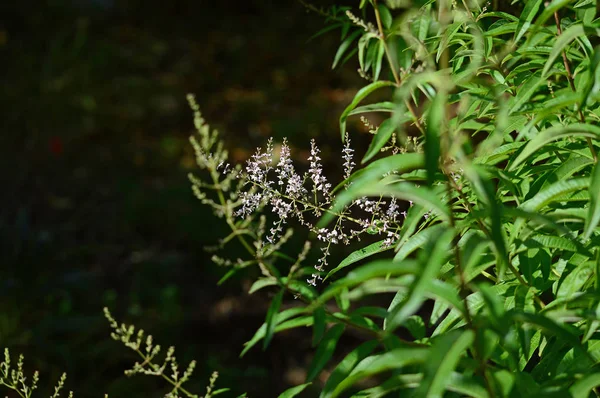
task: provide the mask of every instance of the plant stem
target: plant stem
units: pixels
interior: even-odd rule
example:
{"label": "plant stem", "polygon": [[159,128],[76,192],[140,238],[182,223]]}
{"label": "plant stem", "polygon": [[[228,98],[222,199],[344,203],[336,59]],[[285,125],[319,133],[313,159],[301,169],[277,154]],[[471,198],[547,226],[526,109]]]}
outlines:
{"label": "plant stem", "polygon": [[[379,38],[384,46],[384,50],[397,87],[401,86],[401,80],[387,44],[379,10],[377,4],[377,0],[373,0],[373,5],[378,29],[379,33]],[[407,108],[413,117],[415,125],[420,131],[423,134],[425,134],[425,130],[420,122],[416,112],[412,104],[411,104],[408,99],[404,101]]]}
{"label": "plant stem", "polygon": [[[164,380],[168,382],[178,390],[184,393],[187,397],[191,398],[198,397],[198,395],[194,394],[193,394],[187,390],[175,381],[168,376],[161,372],[160,374]],[[136,351],[141,357],[144,361],[141,366],[143,367],[144,363],[150,365],[152,361],[151,362],[151,358],[147,357],[143,352],[138,349]]]}

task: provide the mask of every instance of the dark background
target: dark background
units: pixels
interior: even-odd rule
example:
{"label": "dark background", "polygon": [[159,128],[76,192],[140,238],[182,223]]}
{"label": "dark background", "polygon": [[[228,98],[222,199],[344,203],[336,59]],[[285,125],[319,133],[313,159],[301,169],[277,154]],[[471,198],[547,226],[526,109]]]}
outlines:
{"label": "dark background", "polygon": [[[134,353],[109,337],[109,328],[101,309],[107,305],[118,319],[145,329],[163,346],[175,345],[182,366],[197,358],[198,368],[188,389],[202,395],[211,371],[220,371],[219,386],[254,397],[273,397],[291,385],[302,383],[311,357],[310,329],[277,335],[266,353],[257,347],[240,359],[241,348],[264,320],[270,294],[267,289],[249,297],[246,290],[257,273],[250,271],[219,286],[215,284],[227,271],[214,265],[203,248],[226,234],[225,226],[193,197],[186,176],[196,165],[187,139],[193,132],[192,116],[184,96],[194,92],[205,118],[222,132],[234,159],[241,162],[271,135],[277,140],[287,136],[300,155],[306,154],[310,138],[317,138],[327,161],[341,164],[337,118],[361,84],[353,61],[334,72],[330,67],[340,39],[338,30],[308,42],[309,37],[325,26],[324,18],[294,1],[259,1],[224,2],[196,0],[62,0],[32,1],[0,0],[0,347],[9,347],[14,355],[25,353],[27,373],[41,371],[40,396],[46,395],[64,370],[68,373],[66,389],[73,389],[78,397],[164,396],[167,382],[147,376],[126,377],[122,373],[137,359]],[[326,7],[332,2],[315,2]]]}

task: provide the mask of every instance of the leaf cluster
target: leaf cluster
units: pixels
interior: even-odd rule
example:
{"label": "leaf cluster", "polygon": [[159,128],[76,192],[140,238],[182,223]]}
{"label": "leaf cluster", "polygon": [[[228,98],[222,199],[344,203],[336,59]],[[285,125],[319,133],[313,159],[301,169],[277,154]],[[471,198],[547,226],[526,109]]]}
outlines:
{"label": "leaf cluster", "polygon": [[[287,329],[311,326],[316,356],[307,372],[307,383],[314,382],[325,367],[332,371],[323,386],[320,397],[387,395],[501,397],[527,396],[586,397],[596,395],[600,384],[600,282],[600,169],[598,165],[600,70],[599,23],[594,0],[525,1],[521,11],[513,15],[473,1],[429,1],[419,4],[362,0],[358,14],[346,9],[347,23],[339,22],[339,11],[330,29],[342,27],[342,42],[334,58],[334,68],[356,55],[365,84],[340,116],[340,135],[345,140],[353,117],[382,113],[387,119],[378,126],[363,161],[366,167],[353,172],[317,225],[325,228],[340,212],[359,198],[388,198],[404,202],[408,211],[393,246],[395,255],[373,261],[368,258],[383,251],[381,242],[357,248],[348,258],[325,272],[326,287],[320,292],[302,296],[303,304],[283,309],[287,282],[277,278],[258,281],[252,292],[267,286],[280,286],[264,323],[242,353],[264,339],[265,347],[274,334]],[[339,339],[350,329],[358,329],[369,337],[337,363],[332,363]],[[423,146],[423,154],[389,152],[396,142],[407,143],[413,139]],[[393,293],[394,297],[387,306],[366,305],[367,297]],[[367,103],[372,92],[390,92],[387,101]],[[376,386],[360,391],[360,380],[381,380]]]}

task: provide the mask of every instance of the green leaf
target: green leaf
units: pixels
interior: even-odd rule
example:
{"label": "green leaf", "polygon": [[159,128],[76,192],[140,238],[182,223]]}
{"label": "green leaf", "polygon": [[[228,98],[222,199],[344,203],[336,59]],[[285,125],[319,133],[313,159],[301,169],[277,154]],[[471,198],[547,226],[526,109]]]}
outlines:
{"label": "green leaf", "polygon": [[391,247],[382,245],[385,240],[381,240],[365,247],[361,249],[355,251],[349,255],[336,267],[330,271],[324,279],[325,280],[330,277],[337,272],[344,268],[361,260],[369,257],[375,254],[391,249]]}
{"label": "green leaf", "polygon": [[439,62],[443,52],[448,48],[451,43],[452,45],[452,40],[458,31],[463,25],[463,21],[454,22],[447,27],[438,46],[437,53],[435,57],[435,62]]}
{"label": "green leaf", "polygon": [[568,325],[560,325],[553,320],[541,314],[530,313],[514,310],[511,313],[513,320],[523,323],[528,323],[536,326],[542,330],[556,336],[567,343],[583,351],[585,351],[580,342],[578,336],[573,333],[573,332],[565,327]]}
{"label": "green leaf", "polygon": [[302,392],[307,387],[312,384],[311,382],[293,387],[288,389],[281,394],[280,393],[279,398],[292,398],[296,396]]}
{"label": "green leaf", "polygon": [[352,182],[351,186],[336,197],[332,211],[325,213],[317,225],[319,228],[323,227],[335,217],[334,212],[340,211],[349,203],[353,200],[361,196],[359,191],[365,187],[371,186],[373,182],[381,179],[384,174],[390,173],[401,174],[421,168],[424,164],[424,158],[422,154],[416,153],[404,153],[383,158],[375,161],[363,169],[356,172],[349,178],[334,188],[333,192],[337,192],[348,183]]}
{"label": "green leaf", "polygon": [[392,392],[401,389],[413,389],[418,386],[422,378],[422,374],[399,374],[376,386],[359,392],[359,393],[352,395],[352,398],[381,398],[387,396]]}
{"label": "green leaf", "polygon": [[561,198],[564,194],[586,189],[589,185],[589,178],[579,178],[577,179],[572,179],[559,181],[542,190],[534,196],[534,197],[523,203],[519,207],[527,211],[538,211],[550,203]]}
{"label": "green leaf", "polygon": [[332,284],[311,304],[310,309],[314,308],[326,302],[337,295],[345,289],[362,283],[368,280],[379,277],[412,274],[417,273],[419,268],[416,261],[406,260],[402,262],[394,262],[390,260],[374,261],[353,270],[345,277]]}
{"label": "green leaf", "polygon": [[309,42],[322,35],[337,28],[339,28],[343,26],[342,22],[337,24],[333,24],[329,25],[324,28],[320,30],[309,38],[307,41],[308,42]]}
{"label": "green leaf", "polygon": [[266,324],[266,328],[265,337],[263,343],[263,350],[265,350],[272,339],[275,327],[275,319],[274,315],[278,313],[283,299],[284,289],[282,289],[273,299],[269,308],[267,312],[265,324]]}
{"label": "green leaf", "polygon": [[547,4],[544,8],[541,14],[536,20],[535,24],[536,30],[544,24],[549,18],[553,17],[553,14],[573,1],[574,0],[554,0]]}
{"label": "green leaf", "polygon": [[[274,315],[274,319],[273,323],[276,325],[275,332],[281,331],[301,326],[308,326],[312,324],[313,320],[313,316],[302,316],[294,319],[290,319],[306,311],[306,308],[300,307],[295,307]],[[266,333],[266,323],[264,323],[257,331],[250,341],[246,342],[240,356],[241,357],[262,339],[263,339]]]}
{"label": "green leaf", "polygon": [[429,209],[443,220],[447,222],[450,218],[450,212],[447,206],[440,200],[438,196],[433,190],[426,187],[417,187],[413,184],[404,182],[392,184],[378,183],[370,182],[372,183],[360,184],[356,183],[337,197],[333,207],[332,212],[325,215],[318,224],[322,226],[331,220],[334,216],[332,213],[336,213],[340,211],[354,199],[365,196],[375,196],[394,197],[402,200],[411,201],[424,207]]}
{"label": "green leaf", "polygon": [[420,307],[426,298],[427,288],[437,276],[441,267],[445,262],[449,254],[449,250],[450,244],[454,236],[454,230],[441,230],[429,240],[425,252],[421,258],[422,268],[405,299],[400,302],[394,309],[390,311],[386,320],[386,330],[391,331],[404,323],[406,319],[415,313]]}
{"label": "green leaf", "polygon": [[342,42],[335,55],[334,60],[332,65],[332,69],[333,69],[337,66],[345,52],[355,39],[363,33],[362,31],[358,30],[354,32],[347,38]]}
{"label": "green leaf", "polygon": [[481,262],[484,258],[483,256],[487,253],[490,243],[486,238],[485,240],[483,233],[476,233],[472,230],[470,230],[466,233],[465,233],[459,242],[458,245],[461,250],[461,259],[465,276],[467,282],[478,275],[476,272],[474,275],[474,270]]}
{"label": "green leaf", "polygon": [[458,363],[461,357],[474,341],[474,333],[470,330],[464,331],[454,331],[444,335],[434,342],[427,359],[425,363],[424,377],[419,387],[415,393],[416,396],[433,398],[442,397],[451,375]]}
{"label": "green leaf", "polygon": [[572,25],[564,31],[562,33],[556,40],[542,72],[542,77],[546,79],[549,71],[557,57],[562,53],[567,45],[578,37],[585,35],[585,32],[583,26],[579,24]]}
{"label": "green leaf", "polygon": [[249,290],[249,294],[252,294],[261,289],[265,287],[270,286],[277,285],[278,283],[277,279],[272,277],[267,277],[269,278],[262,278],[258,279],[254,282]]}
{"label": "green leaf", "polygon": [[578,253],[583,256],[592,257],[592,254],[575,239],[550,235],[536,234],[531,236],[524,242],[524,246],[531,248],[542,248],[558,250],[565,250]]}
{"label": "green leaf", "polygon": [[477,195],[485,205],[485,210],[491,220],[490,237],[494,246],[497,261],[498,275],[499,279],[503,279],[508,260],[505,238],[503,232],[502,220],[503,214],[503,207],[496,197],[496,191],[490,177],[486,171],[482,168],[472,164],[465,159],[462,162],[465,175],[472,183]]}
{"label": "green leaf", "polygon": [[[398,290],[395,295],[388,307],[387,312],[389,313],[393,310],[405,300],[407,296],[407,292],[403,290]],[[384,320],[383,327],[384,330],[387,330],[387,325],[388,321],[387,316]]]}
{"label": "green leaf", "polygon": [[513,172],[521,163],[530,158],[532,154],[548,143],[562,138],[571,137],[575,137],[592,138],[596,139],[600,138],[600,127],[590,124],[583,124],[579,123],[565,126],[558,125],[542,131],[531,140],[512,163],[508,170]]}
{"label": "green leaf", "polygon": [[404,325],[415,339],[418,340],[423,339],[426,335],[426,329],[425,324],[422,318],[417,315],[413,315],[406,320]]}
{"label": "green leaf", "polygon": [[569,273],[561,284],[556,295],[557,299],[568,298],[572,296],[576,293],[581,291],[581,289],[586,282],[593,276],[595,269],[595,264],[591,263],[587,263],[577,267],[577,268]]}
{"label": "green leaf", "polygon": [[341,310],[342,312],[346,313],[349,309],[350,305],[349,294],[349,290],[347,286],[344,286],[340,291],[335,294],[335,298],[338,306]]}
{"label": "green leaf", "polygon": [[597,162],[592,172],[589,190],[590,196],[590,207],[589,207],[585,225],[584,238],[586,239],[590,238],[594,230],[598,225],[600,221],[600,167]]}
{"label": "green leaf", "polygon": [[326,316],[325,310],[322,305],[314,310],[313,315],[314,319],[313,326],[313,338],[312,345],[315,346],[319,343],[325,332],[326,324],[325,320]]}
{"label": "green leaf", "polygon": [[369,32],[367,32],[359,39],[358,48],[358,56],[360,68],[366,71],[364,61],[364,50],[366,46],[368,48],[371,39],[374,39],[378,37],[373,33]]}
{"label": "green leaf", "polygon": [[530,76],[521,86],[516,89],[517,94],[508,102],[509,112],[511,115],[522,107],[529,100],[542,84],[546,85],[546,79],[542,77],[539,73],[535,73]]}
{"label": "green leaf", "polygon": [[441,91],[437,93],[430,106],[427,120],[427,124],[425,136],[425,159],[427,174],[427,182],[431,187],[435,180],[435,175],[438,171],[439,167],[440,147],[440,140],[445,123],[446,106],[448,101],[447,94]]}
{"label": "green leaf", "polygon": [[381,123],[377,130],[376,134],[373,138],[369,147],[366,153],[361,162],[363,164],[365,163],[379,153],[382,147],[387,143],[394,132],[396,128],[394,121],[390,118]]}
{"label": "green leaf", "polygon": [[513,22],[517,22],[520,20],[519,19],[511,14],[504,12],[497,11],[493,11],[491,12],[486,12],[482,14],[481,13],[478,17],[479,20],[483,18],[492,17],[494,17],[508,20]]}
{"label": "green leaf", "polygon": [[518,26],[518,22],[508,22],[501,20],[491,25],[489,29],[485,31],[485,37],[490,38],[511,33],[515,33]]}
{"label": "green leaf", "polygon": [[464,301],[461,299],[455,286],[449,284],[438,279],[434,279],[425,284],[424,289],[428,298],[444,303],[452,307],[462,314],[465,314]]}
{"label": "green leaf", "polygon": [[390,87],[395,85],[395,83],[388,81],[376,81],[364,87],[358,91],[351,103],[347,106],[343,112],[340,117],[340,133],[343,142],[345,138],[346,128],[346,120],[352,110],[354,110],[362,100],[375,91],[381,88],[386,87]]}
{"label": "green leaf", "polygon": [[383,40],[379,40],[378,43],[377,53],[375,55],[375,59],[373,71],[373,80],[376,81],[380,78],[379,77],[382,67],[383,60],[385,52],[385,45]]}
{"label": "green leaf", "polygon": [[313,381],[318,375],[331,358],[336,347],[338,341],[344,330],[345,325],[341,324],[337,324],[327,331],[318,347],[314,357],[308,370],[307,378],[307,382]]}
{"label": "green leaf", "polygon": [[379,11],[382,24],[385,29],[389,29],[391,26],[393,19],[392,15],[388,8],[382,4],[378,4],[377,6]]}
{"label": "green leaf", "polygon": [[515,32],[514,41],[515,43],[519,41],[527,31],[529,28],[533,19],[537,13],[541,4],[542,4],[542,0],[529,0],[526,4],[523,11],[520,16],[518,25]]}
{"label": "green leaf", "polygon": [[391,370],[400,369],[405,366],[412,364],[424,362],[427,357],[428,350],[423,348],[400,348],[382,354],[365,358],[356,366],[349,376],[342,380],[335,388],[330,398],[337,397],[357,382],[365,378],[384,372]]}
{"label": "green leaf", "polygon": [[[350,112],[347,116],[351,116],[364,113],[375,112],[387,112],[392,113],[396,109],[398,105],[392,102],[383,101],[383,102],[375,103],[357,107]],[[406,121],[410,121],[410,117],[406,116]]]}
{"label": "green leaf", "polygon": [[400,261],[404,260],[407,256],[416,250],[422,247],[434,237],[439,235],[440,231],[442,231],[444,227],[443,225],[436,225],[426,228],[410,237],[406,242],[402,244],[397,247],[398,251],[394,257],[394,261]]}
{"label": "green leaf", "polygon": [[569,390],[572,398],[588,398],[592,392],[593,388],[600,385],[600,373],[594,373],[586,376],[576,382],[571,386]]}
{"label": "green leaf", "polygon": [[489,319],[494,327],[499,327],[501,320],[503,316],[504,312],[503,304],[500,299],[490,286],[486,284],[482,283],[477,285],[477,287],[480,292],[485,304],[489,311]]}
{"label": "green leaf", "polygon": [[375,340],[368,341],[360,345],[346,356],[336,367],[333,371],[325,384],[319,398],[330,398],[335,388],[347,377],[357,364],[370,354],[379,344],[379,342]]}
{"label": "green leaf", "polygon": [[594,163],[593,159],[582,156],[573,155],[559,166],[549,173],[547,177],[542,186],[542,190],[554,182],[568,178],[580,171],[586,167]]}

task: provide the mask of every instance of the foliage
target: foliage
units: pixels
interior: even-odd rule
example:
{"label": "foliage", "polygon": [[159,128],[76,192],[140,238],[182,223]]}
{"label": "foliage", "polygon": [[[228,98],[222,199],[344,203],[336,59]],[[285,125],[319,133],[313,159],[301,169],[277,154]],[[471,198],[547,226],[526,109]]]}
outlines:
{"label": "foliage", "polygon": [[[542,0],[526,0],[521,11],[515,6],[504,10],[467,0],[422,2],[361,0],[359,14],[338,6],[328,16],[331,26],[342,30],[342,42],[334,58],[334,68],[358,56],[359,74],[367,81],[339,117],[344,180],[335,186],[329,182],[316,141],[311,141],[306,173],[292,161],[292,149],[287,141],[258,149],[245,166],[230,166],[224,142],[204,121],[194,98],[189,96],[198,135],[191,139],[201,175],[189,175],[195,195],[229,226],[232,233],[220,240],[220,250],[237,241],[247,251],[248,258],[230,258],[215,254],[214,262],[229,269],[221,281],[255,265],[261,273],[249,293],[273,291],[264,323],[242,350],[242,355],[261,342],[264,350],[280,331],[311,326],[315,353],[304,383],[280,394],[292,398],[322,381],[320,397],[387,395],[501,397],[507,396],[584,397],[598,394],[600,298],[600,178],[595,141],[599,135],[600,47],[595,47],[599,33],[595,1],[554,0],[542,6]],[[128,373],[162,376],[173,388],[168,396],[198,396],[181,387],[192,375],[195,361],[181,375],[171,347],[159,362],[160,347],[133,326],[121,325],[105,310],[115,338],[143,358]],[[37,372],[27,386],[21,358],[13,370],[6,350],[0,383],[27,398],[38,384]],[[350,122],[358,115],[374,136],[356,170]],[[301,252],[291,257],[281,251],[292,236],[294,222],[310,234]],[[340,339],[354,329],[365,339],[338,362]],[[353,251],[343,260],[332,264],[331,247],[348,245]],[[385,101],[363,104],[374,92],[387,97]],[[213,375],[205,396],[218,395]],[[368,119],[384,114],[385,119],[376,126]],[[313,245],[321,252],[314,263],[310,256]],[[64,385],[64,375],[55,391],[55,397]]]}
{"label": "foliage", "polygon": [[[595,2],[555,0],[541,8],[541,0],[527,0],[521,12],[512,6],[505,11],[471,1],[385,2],[362,0],[359,16],[347,9],[345,21],[336,7],[328,20],[342,31],[342,43],[335,57],[334,68],[357,54],[360,74],[368,81],[339,117],[345,179],[334,188],[325,175],[316,143],[311,141],[308,172],[298,172],[287,141],[258,150],[244,166],[229,166],[223,144],[202,118],[195,100],[190,98],[200,138],[192,138],[199,166],[209,178],[191,176],[195,194],[227,222],[233,232],[221,241],[223,247],[236,239],[248,250],[249,259],[214,258],[220,264],[231,268],[224,278],[255,264],[262,273],[249,292],[268,288],[275,292],[264,323],[244,348],[242,355],[261,341],[265,349],[276,334],[287,329],[312,326],[315,355],[307,374],[307,384],[315,381],[326,367],[331,370],[322,388],[320,397],[401,395],[410,392],[417,396],[589,396],[600,383],[598,369],[600,312],[599,267],[600,175],[594,141],[600,136],[598,96],[600,88],[598,30]],[[322,253],[314,267],[305,266],[310,244],[296,257],[280,253],[290,235],[292,221],[306,228]],[[357,114],[375,135],[361,162],[365,166],[355,171],[347,123]],[[332,362],[340,338],[352,328],[370,336],[336,364]],[[347,244],[355,250],[344,261],[330,265],[330,246]],[[363,104],[374,91],[388,96],[386,101]],[[370,377],[381,382],[361,391],[360,382]],[[375,128],[368,119],[377,113],[387,118]],[[374,295],[384,299],[394,295],[385,305],[369,305]],[[370,244],[369,235],[380,237]]]}

